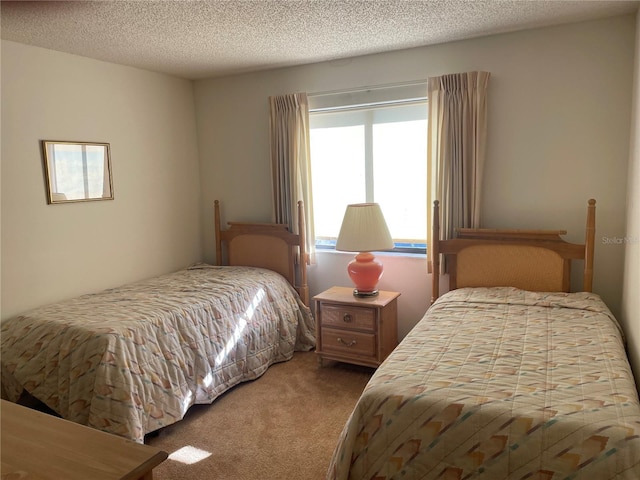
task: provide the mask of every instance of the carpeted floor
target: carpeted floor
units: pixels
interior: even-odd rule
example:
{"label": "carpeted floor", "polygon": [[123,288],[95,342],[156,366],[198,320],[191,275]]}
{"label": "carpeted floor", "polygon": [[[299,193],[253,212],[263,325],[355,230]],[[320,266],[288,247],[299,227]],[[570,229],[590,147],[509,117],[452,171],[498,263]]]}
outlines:
{"label": "carpeted floor", "polygon": [[290,361],[273,365],[257,380],[241,384],[219,398],[212,405],[194,405],[183,420],[160,431],[159,435],[149,437],[146,443],[167,451],[171,457],[154,470],[154,480],[298,480],[323,480],[337,439],[357,400],[374,369],[339,363],[326,362],[326,366],[320,367],[314,352],[297,352]]}

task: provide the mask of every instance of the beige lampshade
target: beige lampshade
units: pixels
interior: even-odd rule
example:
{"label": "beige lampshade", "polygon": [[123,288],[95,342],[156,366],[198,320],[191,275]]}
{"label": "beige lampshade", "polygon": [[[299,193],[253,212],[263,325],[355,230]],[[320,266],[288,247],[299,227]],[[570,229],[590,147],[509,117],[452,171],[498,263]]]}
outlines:
{"label": "beige lampshade", "polygon": [[348,205],[344,217],[336,245],[336,250],[355,252],[366,252],[393,249],[394,244],[381,210],[377,203],[365,203],[361,204],[354,204]]}

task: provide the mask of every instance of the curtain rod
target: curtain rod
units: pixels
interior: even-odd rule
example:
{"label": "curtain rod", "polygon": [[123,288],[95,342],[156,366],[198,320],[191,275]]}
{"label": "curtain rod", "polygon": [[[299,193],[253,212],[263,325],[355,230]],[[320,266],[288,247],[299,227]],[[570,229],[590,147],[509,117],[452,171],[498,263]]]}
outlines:
{"label": "curtain rod", "polygon": [[380,108],[385,107],[410,106],[424,103],[427,99],[426,95],[425,97],[413,98],[395,101],[385,101],[361,104],[357,104],[345,106],[337,106],[313,108],[308,111],[311,113],[325,113],[362,110],[367,108],[376,107]]}
{"label": "curtain rod", "polygon": [[418,80],[400,83],[378,85],[359,87],[351,89],[337,90],[320,92],[312,93],[307,94],[307,97],[315,97],[341,94],[367,91],[379,89],[401,87],[417,85],[426,85],[429,81],[425,79],[426,80]]}

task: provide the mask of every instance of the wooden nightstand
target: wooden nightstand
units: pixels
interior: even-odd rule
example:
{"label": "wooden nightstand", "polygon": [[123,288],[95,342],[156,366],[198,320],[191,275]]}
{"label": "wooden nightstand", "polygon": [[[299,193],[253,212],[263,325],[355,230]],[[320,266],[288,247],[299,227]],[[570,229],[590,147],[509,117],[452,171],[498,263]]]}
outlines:
{"label": "wooden nightstand", "polygon": [[353,288],[341,287],[332,287],[314,297],[316,312],[316,350],[321,366],[323,359],[327,359],[374,367],[378,367],[397,345],[397,299],[401,294],[397,292],[380,291],[378,296],[361,298],[353,296]]}

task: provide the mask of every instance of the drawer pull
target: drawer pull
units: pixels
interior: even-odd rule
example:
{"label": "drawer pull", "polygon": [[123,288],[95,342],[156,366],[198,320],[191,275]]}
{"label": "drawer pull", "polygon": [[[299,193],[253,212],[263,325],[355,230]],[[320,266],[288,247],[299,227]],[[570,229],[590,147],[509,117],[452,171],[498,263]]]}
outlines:
{"label": "drawer pull", "polygon": [[349,342],[344,341],[340,336],[339,338],[338,336],[337,341],[348,347],[351,347],[355,345],[356,344],[356,340],[352,340]]}
{"label": "drawer pull", "polygon": [[343,317],[343,321],[347,323],[351,322],[352,320],[352,316],[350,314],[346,313],[345,313]]}

